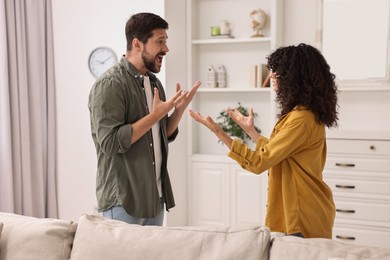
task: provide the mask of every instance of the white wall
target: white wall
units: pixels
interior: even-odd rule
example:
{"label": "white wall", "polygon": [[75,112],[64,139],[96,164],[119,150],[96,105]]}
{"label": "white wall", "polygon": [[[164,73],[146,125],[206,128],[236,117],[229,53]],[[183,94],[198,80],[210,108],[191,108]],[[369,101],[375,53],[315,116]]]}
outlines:
{"label": "white wall", "polygon": [[[126,22],[130,15],[142,11],[148,11],[164,16],[164,0],[85,0],[81,1],[75,0],[53,0],[53,10],[55,65],[56,82],[58,153],[57,158],[59,218],[77,220],[81,214],[93,212],[93,207],[96,203],[95,192],[96,154],[90,132],[89,115],[87,105],[89,92],[95,80],[88,68],[88,57],[92,50],[99,46],[109,46],[115,51],[118,57],[125,53],[126,47],[126,42],[124,30]],[[164,81],[164,70],[158,76]]]}
{"label": "white wall", "polygon": [[[185,0],[165,0],[165,17],[169,23],[168,38],[168,44],[170,51],[166,57],[166,82],[167,96],[172,96],[175,91],[175,87],[176,83],[180,83],[182,88],[188,89],[192,86],[186,86],[186,32],[185,13]],[[167,214],[167,225],[174,226],[182,226],[187,224],[187,151],[186,147],[187,137],[187,126],[186,121],[189,117],[185,113],[179,125],[179,134],[175,141],[169,144],[169,149],[168,167],[175,197],[176,206]]]}
{"label": "white wall", "polygon": [[[170,26],[168,44],[170,51],[166,57],[166,85],[168,97],[175,93],[175,82],[180,82],[185,89],[191,86],[186,86],[185,7],[185,0],[82,0],[53,0],[56,85],[57,91],[58,171],[59,209],[60,218],[77,220],[82,213],[92,212],[95,201],[95,186],[96,156],[90,132],[87,104],[89,92],[94,80],[88,69],[87,62],[91,50],[98,46],[105,45],[114,49],[118,55],[124,54],[125,47],[124,25],[130,14],[140,11],[150,11],[165,16]],[[389,116],[382,112],[390,110],[390,91],[375,93],[356,93],[348,92],[340,94],[340,130],[375,130],[390,131],[390,123]],[[317,37],[318,11],[320,0],[284,0],[284,45],[296,44],[302,42],[316,46]],[[169,168],[177,205],[168,215],[168,225],[185,225],[187,221],[187,202],[186,121],[189,116],[185,115],[180,125],[180,133],[177,140],[170,144]],[[160,72],[158,76],[164,80],[164,72]]]}
{"label": "white wall", "polygon": [[[332,130],[349,132],[350,131],[390,132],[390,116],[383,111],[390,111],[390,91],[386,90],[372,92],[366,90],[362,91],[342,91],[339,95],[339,128]],[[316,46],[318,45],[320,38],[318,31],[320,25],[320,21],[319,17],[320,13],[322,0],[285,0],[284,31],[284,45],[296,44],[302,42]],[[332,70],[332,63],[330,65]]]}

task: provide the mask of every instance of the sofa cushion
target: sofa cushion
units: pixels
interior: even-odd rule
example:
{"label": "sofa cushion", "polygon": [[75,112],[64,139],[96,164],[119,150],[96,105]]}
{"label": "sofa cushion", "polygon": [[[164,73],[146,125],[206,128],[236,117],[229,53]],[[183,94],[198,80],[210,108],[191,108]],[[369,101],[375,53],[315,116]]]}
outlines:
{"label": "sofa cushion", "polygon": [[297,259],[336,260],[349,259],[347,260],[370,259],[390,259],[390,249],[375,247],[362,246],[352,245],[334,240],[317,238],[304,239],[302,238],[290,236],[286,236],[282,237],[276,237],[272,239],[270,253],[270,260]]}
{"label": "sofa cushion", "polygon": [[69,259],[72,244],[77,224],[71,221],[43,218],[37,218],[8,213],[0,213],[0,220],[3,224],[3,230],[0,242],[0,259],[4,260],[25,259],[54,260],[65,259]]}
{"label": "sofa cushion", "polygon": [[166,259],[172,260],[177,259],[219,259],[268,259],[269,244],[270,240],[268,228],[259,226],[225,227],[169,227],[132,225],[124,222],[109,219],[105,219],[97,215],[83,215],[78,221],[78,226],[75,237],[71,257],[72,260],[99,259],[113,259],[117,260],[126,259],[157,259],[161,260]]}

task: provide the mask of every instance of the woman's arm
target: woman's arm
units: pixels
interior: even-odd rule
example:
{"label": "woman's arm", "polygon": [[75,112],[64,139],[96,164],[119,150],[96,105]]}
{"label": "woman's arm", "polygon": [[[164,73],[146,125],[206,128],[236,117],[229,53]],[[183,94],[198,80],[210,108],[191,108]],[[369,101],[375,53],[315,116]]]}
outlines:
{"label": "woman's arm", "polygon": [[209,116],[208,115],[205,119],[199,112],[195,112],[189,109],[189,113],[192,118],[196,121],[204,125],[212,131],[230,150],[233,140],[225,131],[224,133],[223,129]]}

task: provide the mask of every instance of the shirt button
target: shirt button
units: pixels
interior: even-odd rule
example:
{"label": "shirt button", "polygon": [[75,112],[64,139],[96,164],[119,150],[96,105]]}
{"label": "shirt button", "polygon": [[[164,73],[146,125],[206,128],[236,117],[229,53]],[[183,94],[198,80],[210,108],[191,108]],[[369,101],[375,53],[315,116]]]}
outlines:
{"label": "shirt button", "polygon": [[155,165],[155,162],[151,163],[154,165]]}
{"label": "shirt button", "polygon": [[151,148],[153,145],[151,142],[150,144]]}

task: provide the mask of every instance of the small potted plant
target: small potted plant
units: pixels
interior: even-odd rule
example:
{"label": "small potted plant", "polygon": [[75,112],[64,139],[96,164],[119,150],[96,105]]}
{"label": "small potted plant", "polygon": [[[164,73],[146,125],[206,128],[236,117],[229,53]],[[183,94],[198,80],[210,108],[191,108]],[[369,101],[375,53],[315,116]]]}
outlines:
{"label": "small potted plant", "polygon": [[[217,122],[225,132],[229,134],[231,137],[240,139],[241,140],[246,144],[249,139],[250,141],[250,138],[244,130],[230,117],[226,111],[227,110],[222,110],[217,118]],[[242,114],[245,116],[249,116],[248,110],[246,107],[242,106],[240,102],[238,102],[238,107],[234,108],[236,109]],[[257,131],[261,134],[261,130],[256,126],[255,125],[256,132]],[[253,113],[255,118],[258,116],[257,113]],[[220,139],[217,141],[221,143]]]}

